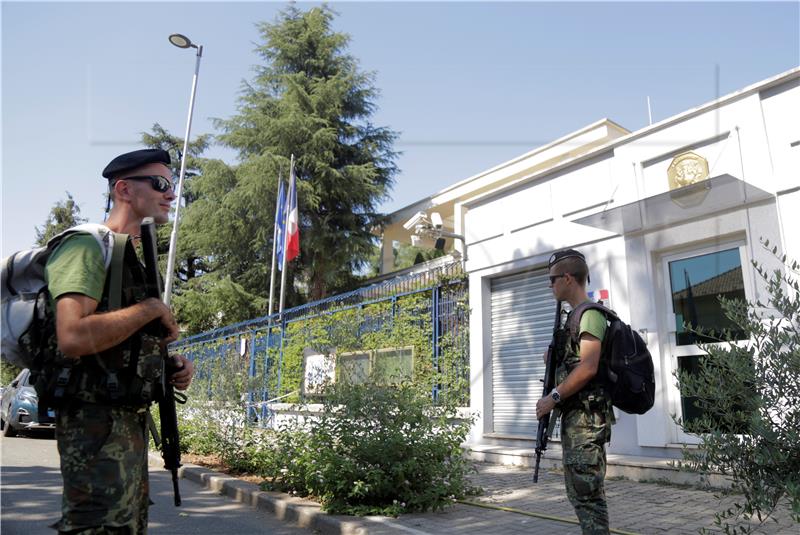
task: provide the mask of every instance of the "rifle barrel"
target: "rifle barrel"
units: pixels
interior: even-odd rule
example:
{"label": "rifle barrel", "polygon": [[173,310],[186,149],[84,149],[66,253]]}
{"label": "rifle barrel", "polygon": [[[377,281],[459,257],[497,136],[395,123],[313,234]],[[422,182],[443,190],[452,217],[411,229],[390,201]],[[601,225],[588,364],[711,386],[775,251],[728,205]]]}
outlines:
{"label": "rifle barrel", "polygon": [[[162,367],[161,394],[158,401],[161,426],[161,448],[165,469],[170,470],[172,477],[175,506],[181,506],[181,500],[178,482],[178,469],[181,465],[180,456],[179,434],[177,420],[176,405],[174,388],[167,377],[174,369],[167,348],[161,347]],[[157,262],[157,247],[155,223],[151,220],[141,224],[141,236],[147,283],[147,296],[161,299],[163,290]]]}
{"label": "rifle barrel", "polygon": [[[558,361],[557,355],[562,348],[558,347],[559,343],[559,334],[561,327],[561,317],[562,301],[557,302],[553,332],[553,336],[549,345],[546,360],[546,364],[545,375],[543,381],[543,392],[542,397],[547,396],[555,386],[555,367]],[[536,460],[533,477],[533,482],[537,483],[541,458],[543,453],[547,449],[547,445],[549,438],[548,433],[552,413],[548,413],[538,420],[536,449],[535,447]]]}

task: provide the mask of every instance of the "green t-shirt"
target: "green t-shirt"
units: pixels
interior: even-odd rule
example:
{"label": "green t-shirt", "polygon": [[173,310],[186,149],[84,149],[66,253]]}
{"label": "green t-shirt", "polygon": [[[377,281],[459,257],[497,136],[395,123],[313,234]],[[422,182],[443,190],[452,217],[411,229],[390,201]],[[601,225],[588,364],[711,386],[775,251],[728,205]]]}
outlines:
{"label": "green t-shirt", "polygon": [[[579,340],[582,334],[587,333],[595,337],[602,342],[607,328],[607,321],[604,315],[599,310],[586,310],[581,317],[578,336]],[[580,353],[579,348],[576,349],[576,355]]]}
{"label": "green t-shirt", "polygon": [[[559,367],[557,374],[557,379],[560,384],[566,377],[580,362],[580,336],[584,333],[591,334],[602,342],[607,329],[607,319],[599,310],[589,309],[582,314],[580,322],[577,347],[573,347],[572,341],[567,339],[564,365]],[[579,392],[567,399],[562,409],[567,415],[570,410],[581,405],[576,405],[584,393],[590,396],[596,396],[603,391],[600,383],[593,379]],[[606,420],[607,436],[606,441],[610,440],[610,427],[615,421],[610,400],[605,396],[605,403],[594,408],[605,414]],[[562,419],[562,426],[565,425]]]}
{"label": "green t-shirt", "polygon": [[599,311],[594,309],[587,310],[582,314],[578,336],[578,343],[574,346],[571,340],[566,340],[566,347],[564,363],[567,373],[573,369],[580,361],[580,336],[584,333],[590,334],[602,342],[607,328],[607,321],[604,315]]}
{"label": "green t-shirt", "polygon": [[53,301],[68,293],[77,293],[85,295],[100,302],[102,298],[105,283],[106,271],[101,247],[92,235],[84,234],[76,234],[66,238],[51,255],[45,267],[45,278]]}

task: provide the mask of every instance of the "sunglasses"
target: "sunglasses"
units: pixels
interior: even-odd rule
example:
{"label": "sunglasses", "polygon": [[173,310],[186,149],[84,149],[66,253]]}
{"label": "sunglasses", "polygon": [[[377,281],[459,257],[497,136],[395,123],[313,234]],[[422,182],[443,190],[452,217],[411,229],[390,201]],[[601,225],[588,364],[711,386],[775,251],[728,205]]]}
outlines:
{"label": "sunglasses", "polygon": [[157,191],[163,193],[175,187],[172,181],[162,176],[156,175],[148,175],[146,176],[137,176],[125,177],[124,180],[146,180],[150,181],[152,188]]}
{"label": "sunglasses", "polygon": [[549,276],[550,282],[551,285],[555,283],[556,280],[560,278],[565,277],[570,274],[566,273],[565,274],[555,275],[551,275]]}

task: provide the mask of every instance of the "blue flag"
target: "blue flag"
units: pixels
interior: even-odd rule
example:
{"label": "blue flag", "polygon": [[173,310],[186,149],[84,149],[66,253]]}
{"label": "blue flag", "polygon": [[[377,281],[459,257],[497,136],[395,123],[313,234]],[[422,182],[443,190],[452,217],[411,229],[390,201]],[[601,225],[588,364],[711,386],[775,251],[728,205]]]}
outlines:
{"label": "blue flag", "polygon": [[275,216],[275,226],[277,230],[275,247],[277,252],[277,266],[279,270],[282,270],[285,239],[285,221],[286,195],[283,181],[279,178],[279,191],[277,201]]}

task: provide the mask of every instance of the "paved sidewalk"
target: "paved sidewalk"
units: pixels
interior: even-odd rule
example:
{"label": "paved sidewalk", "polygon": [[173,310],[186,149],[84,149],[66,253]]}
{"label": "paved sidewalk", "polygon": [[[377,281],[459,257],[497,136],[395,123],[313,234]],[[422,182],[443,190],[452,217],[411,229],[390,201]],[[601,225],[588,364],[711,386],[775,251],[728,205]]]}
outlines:
{"label": "paved sidewalk", "polygon": [[[713,528],[714,513],[723,509],[719,499],[714,492],[663,484],[637,482],[621,479],[606,480],[606,492],[612,529],[645,534],[696,534],[701,527]],[[475,500],[526,511],[546,514],[576,520],[572,507],[565,496],[563,474],[555,469],[541,474],[537,485],[532,484],[532,470],[498,465],[480,464],[476,481],[484,490],[484,494]],[[758,529],[758,533],[771,534],[800,534],[800,527],[791,521],[788,510],[784,509],[776,516],[781,522],[777,525],[771,522]],[[732,495],[721,499],[725,506],[731,507],[736,500],[736,496]],[[579,533],[580,529],[572,528],[564,533]],[[520,519],[524,517],[507,513]],[[530,534],[536,531],[523,531]]]}
{"label": "paved sidewalk", "polygon": [[[371,517],[362,518],[328,515],[320,511],[317,503],[279,493],[260,491],[257,486],[201,467],[186,465],[181,470],[181,475],[237,500],[268,511],[280,518],[325,534],[348,535],[438,535],[451,533],[476,535],[559,534],[580,534],[572,508],[565,496],[562,474],[555,470],[540,472],[539,484],[533,485],[531,469],[480,463],[472,481],[484,489],[484,494],[470,500],[493,507],[503,507],[517,512],[460,503],[441,512],[403,515],[399,518]],[[627,533],[654,534],[696,534],[700,527],[713,528],[714,512],[721,509],[720,500],[711,492],[668,485],[613,479],[607,481],[607,491],[612,529]],[[777,514],[780,524],[771,522],[760,527],[756,533],[799,535],[800,526],[791,522],[787,509]],[[161,460],[151,454],[152,464],[161,467]],[[722,499],[729,507],[735,501],[732,496]]]}

